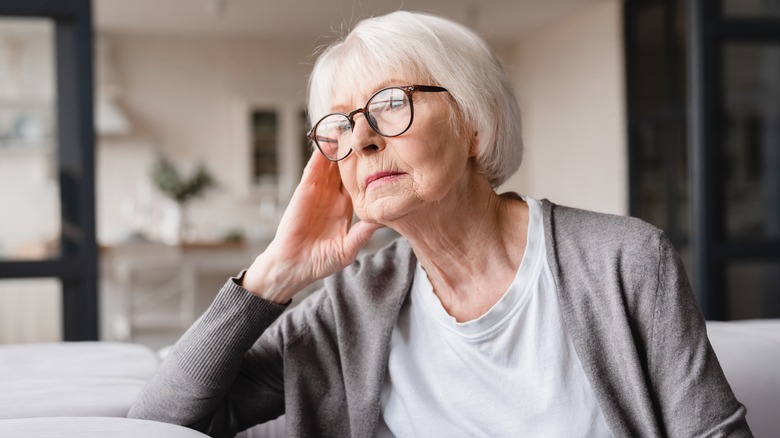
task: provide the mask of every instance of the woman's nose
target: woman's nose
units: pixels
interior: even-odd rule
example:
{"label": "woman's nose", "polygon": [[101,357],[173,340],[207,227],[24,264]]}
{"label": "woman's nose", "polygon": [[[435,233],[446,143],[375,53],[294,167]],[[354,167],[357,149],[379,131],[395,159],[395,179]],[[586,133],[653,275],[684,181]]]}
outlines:
{"label": "woman's nose", "polygon": [[357,114],[354,120],[354,126],[351,138],[353,152],[360,154],[364,154],[376,152],[383,150],[385,146],[384,138],[374,131],[365,116],[361,117]]}

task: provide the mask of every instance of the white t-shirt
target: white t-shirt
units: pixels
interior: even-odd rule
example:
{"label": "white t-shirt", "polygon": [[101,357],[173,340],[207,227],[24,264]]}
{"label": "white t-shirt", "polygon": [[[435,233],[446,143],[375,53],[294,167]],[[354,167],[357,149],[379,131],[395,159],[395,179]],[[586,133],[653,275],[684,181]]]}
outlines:
{"label": "white t-shirt", "polygon": [[404,305],[392,333],[387,375],[381,395],[381,415],[377,436],[422,437],[478,437],[605,437],[611,435],[564,325],[559,306],[555,285],[546,257],[541,206],[539,201],[524,196],[529,206],[530,217],[526,250],[513,282],[504,295],[490,310],[475,320],[459,323],[448,314],[435,294],[426,274],[418,264],[409,298]]}

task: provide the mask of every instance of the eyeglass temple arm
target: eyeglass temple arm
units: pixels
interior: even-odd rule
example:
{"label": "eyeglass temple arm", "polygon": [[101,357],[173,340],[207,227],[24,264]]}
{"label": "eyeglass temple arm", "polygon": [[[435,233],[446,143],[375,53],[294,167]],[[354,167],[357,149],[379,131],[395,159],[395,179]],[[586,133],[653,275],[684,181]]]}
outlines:
{"label": "eyeglass temple arm", "polygon": [[412,85],[413,90],[425,92],[445,92],[449,91],[446,88],[438,86],[418,85],[414,85],[413,87]]}

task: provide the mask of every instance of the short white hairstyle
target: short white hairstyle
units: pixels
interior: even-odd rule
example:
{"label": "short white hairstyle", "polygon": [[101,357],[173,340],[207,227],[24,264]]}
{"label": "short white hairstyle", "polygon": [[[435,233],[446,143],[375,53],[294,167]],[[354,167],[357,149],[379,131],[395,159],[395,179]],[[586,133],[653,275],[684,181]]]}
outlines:
{"label": "short white hairstyle", "polygon": [[355,90],[367,78],[390,78],[397,75],[405,79],[432,82],[419,85],[437,85],[446,88],[457,106],[456,110],[469,130],[460,131],[471,135],[476,132],[479,140],[476,161],[494,189],[515,173],[521,164],[523,148],[521,134],[520,112],[508,77],[496,55],[482,38],[467,27],[447,19],[429,14],[399,11],[360,21],[348,35],[326,48],[317,59],[309,79],[308,100],[309,117],[312,124],[328,113],[337,95],[347,90]]}

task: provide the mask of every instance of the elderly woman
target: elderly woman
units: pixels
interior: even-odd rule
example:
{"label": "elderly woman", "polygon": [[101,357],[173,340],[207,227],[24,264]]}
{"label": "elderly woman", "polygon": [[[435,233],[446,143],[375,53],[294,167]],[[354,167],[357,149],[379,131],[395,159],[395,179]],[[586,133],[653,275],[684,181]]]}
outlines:
{"label": "elderly woman", "polygon": [[[660,231],[638,220],[587,212],[512,194],[498,195],[494,189],[515,172],[521,161],[519,114],[506,73],[484,41],[461,25],[431,15],[398,12],[363,21],[342,41],[322,52],[311,75],[309,93],[310,137],[321,153],[313,153],[271,245],[244,272],[227,282],[205,314],[183,336],[131,410],[131,416],[183,424],[217,436],[227,436],[286,413],[288,433],[294,436],[546,436],[550,437],[655,436],[749,436],[744,407],[734,397],[706,337],[705,328],[676,252]],[[375,230],[388,226],[403,236],[374,255],[355,259]],[[324,277],[324,288],[287,313],[283,313],[295,292]]]}

